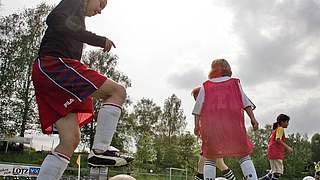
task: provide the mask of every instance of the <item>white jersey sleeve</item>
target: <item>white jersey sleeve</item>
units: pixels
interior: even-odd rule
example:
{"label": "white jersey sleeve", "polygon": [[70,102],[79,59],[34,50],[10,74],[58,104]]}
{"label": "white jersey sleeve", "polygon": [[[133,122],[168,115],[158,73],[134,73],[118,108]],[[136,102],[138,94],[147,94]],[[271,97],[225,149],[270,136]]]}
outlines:
{"label": "white jersey sleeve", "polygon": [[[193,115],[200,115],[203,104],[204,103],[205,93],[203,85],[201,87],[197,98],[192,112]],[[239,88],[241,95],[244,108],[251,106],[254,110],[256,107],[252,102],[246,95],[243,90],[240,83],[239,84]]]}
{"label": "white jersey sleeve", "polygon": [[200,114],[202,107],[204,101],[205,93],[203,85],[201,87],[197,98],[192,112],[193,115],[200,115]]}

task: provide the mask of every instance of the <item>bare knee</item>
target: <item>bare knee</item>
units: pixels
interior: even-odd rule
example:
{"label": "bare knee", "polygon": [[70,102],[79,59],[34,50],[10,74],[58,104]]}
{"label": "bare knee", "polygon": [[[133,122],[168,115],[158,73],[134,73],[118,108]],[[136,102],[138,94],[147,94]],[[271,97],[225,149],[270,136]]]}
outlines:
{"label": "bare knee", "polygon": [[60,139],[60,142],[56,149],[58,151],[70,157],[72,157],[71,156],[79,144],[80,142],[80,134],[78,133],[73,133]]}
{"label": "bare knee", "polygon": [[104,102],[108,102],[115,103],[119,105],[122,105],[125,101],[127,95],[126,90],[123,86],[118,84],[112,93],[109,97],[104,99]]}
{"label": "bare knee", "polygon": [[117,93],[118,93],[119,99],[120,99],[124,102],[126,98],[127,95],[126,90],[122,85],[119,85]]}
{"label": "bare knee", "polygon": [[73,138],[72,145],[71,143],[73,150],[73,151],[77,148],[80,142],[80,134],[78,134]]}

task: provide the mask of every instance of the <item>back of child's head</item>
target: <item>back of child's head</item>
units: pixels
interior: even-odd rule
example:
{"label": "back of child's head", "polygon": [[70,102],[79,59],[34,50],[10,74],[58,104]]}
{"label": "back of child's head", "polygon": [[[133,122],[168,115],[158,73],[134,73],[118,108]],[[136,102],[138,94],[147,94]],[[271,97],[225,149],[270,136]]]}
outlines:
{"label": "back of child's head", "polygon": [[288,115],[284,114],[280,114],[277,116],[277,120],[274,124],[273,122],[273,130],[274,130],[279,126],[281,122],[285,122],[290,120],[290,117]]}
{"label": "back of child's head", "polygon": [[194,98],[194,100],[196,100],[198,96],[200,89],[200,87],[197,87],[193,89],[191,93]]}
{"label": "back of child's head", "polygon": [[223,59],[215,59],[211,64],[211,69],[208,76],[209,79],[225,76],[227,76],[231,77],[232,75],[231,67],[227,60]]}

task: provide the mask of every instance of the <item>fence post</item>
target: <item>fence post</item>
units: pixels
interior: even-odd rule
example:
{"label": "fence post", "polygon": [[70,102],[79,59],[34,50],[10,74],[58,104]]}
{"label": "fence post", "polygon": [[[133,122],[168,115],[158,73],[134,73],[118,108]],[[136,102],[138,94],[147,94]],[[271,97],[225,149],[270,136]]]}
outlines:
{"label": "fence post", "polygon": [[108,178],[108,167],[90,167],[90,177],[92,177],[92,175],[95,179],[100,180],[107,180]]}

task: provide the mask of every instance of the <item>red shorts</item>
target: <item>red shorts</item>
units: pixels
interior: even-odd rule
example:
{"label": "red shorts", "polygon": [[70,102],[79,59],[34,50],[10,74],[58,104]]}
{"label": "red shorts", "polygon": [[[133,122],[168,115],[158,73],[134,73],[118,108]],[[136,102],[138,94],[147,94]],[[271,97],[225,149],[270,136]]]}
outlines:
{"label": "red shorts", "polygon": [[38,106],[41,128],[43,133],[47,134],[51,134],[53,125],[56,121],[70,113],[76,113],[78,122],[80,127],[92,121],[93,117],[93,107],[91,94],[97,90],[107,79],[105,76],[89,68],[78,60],[66,58],[59,58],[48,56],[42,57],[35,60],[33,65],[32,78],[35,89],[36,101]]}

